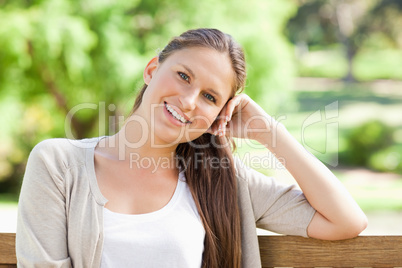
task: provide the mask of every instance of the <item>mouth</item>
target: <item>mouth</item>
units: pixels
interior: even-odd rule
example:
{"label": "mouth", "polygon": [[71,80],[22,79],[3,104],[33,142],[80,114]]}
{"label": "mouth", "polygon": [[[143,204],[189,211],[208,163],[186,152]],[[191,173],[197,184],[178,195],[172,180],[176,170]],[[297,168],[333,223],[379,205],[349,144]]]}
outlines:
{"label": "mouth", "polygon": [[172,116],[174,118],[178,121],[184,124],[191,124],[192,122],[186,119],[175,110],[169,105],[168,106],[167,102],[164,102],[165,106],[167,110]]}

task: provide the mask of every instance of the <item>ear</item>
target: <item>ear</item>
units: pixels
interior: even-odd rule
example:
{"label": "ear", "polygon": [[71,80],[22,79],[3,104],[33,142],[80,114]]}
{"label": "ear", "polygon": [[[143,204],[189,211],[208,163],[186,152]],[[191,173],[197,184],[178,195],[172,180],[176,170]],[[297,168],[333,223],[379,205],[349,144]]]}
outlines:
{"label": "ear", "polygon": [[158,66],[158,57],[155,57],[151,59],[147,65],[144,70],[143,77],[145,84],[149,84],[152,78],[154,73],[156,70]]}

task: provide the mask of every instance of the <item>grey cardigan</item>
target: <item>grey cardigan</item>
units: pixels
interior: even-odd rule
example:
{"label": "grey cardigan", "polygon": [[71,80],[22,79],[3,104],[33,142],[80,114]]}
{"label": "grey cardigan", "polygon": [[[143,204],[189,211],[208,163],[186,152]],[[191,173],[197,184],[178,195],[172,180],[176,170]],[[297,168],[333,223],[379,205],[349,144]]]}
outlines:
{"label": "grey cardigan", "polygon": [[[79,268],[100,267],[103,242],[103,208],[107,201],[98,188],[94,166],[94,150],[100,138],[82,140],[52,139],[41,142],[33,149],[29,157],[20,195],[18,214],[16,249],[18,267],[74,267]],[[236,175],[238,182],[238,190],[242,229],[242,267],[261,267],[258,242],[256,232],[257,227],[284,234],[292,235],[307,236],[307,228],[315,212],[300,190],[293,186],[280,185],[273,179],[243,165],[239,158],[235,157]]]}

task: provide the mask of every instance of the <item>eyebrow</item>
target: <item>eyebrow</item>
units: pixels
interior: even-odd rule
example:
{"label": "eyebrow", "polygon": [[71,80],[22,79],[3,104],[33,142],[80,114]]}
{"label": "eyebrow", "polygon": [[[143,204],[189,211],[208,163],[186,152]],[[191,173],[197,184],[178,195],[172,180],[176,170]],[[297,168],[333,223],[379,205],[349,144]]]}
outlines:
{"label": "eyebrow", "polygon": [[[196,77],[193,71],[188,66],[184,64],[180,64],[182,67],[186,69],[186,72],[187,70],[194,79],[196,78]],[[221,99],[223,98],[221,94],[217,91],[211,88],[208,88],[208,90],[212,92],[214,94]]]}

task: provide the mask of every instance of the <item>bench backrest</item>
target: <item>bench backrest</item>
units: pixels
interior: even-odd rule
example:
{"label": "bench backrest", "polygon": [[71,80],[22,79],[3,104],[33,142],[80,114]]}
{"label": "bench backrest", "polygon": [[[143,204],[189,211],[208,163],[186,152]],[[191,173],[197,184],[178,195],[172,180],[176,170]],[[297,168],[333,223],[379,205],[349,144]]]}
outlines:
{"label": "bench backrest", "polygon": [[0,233],[0,266],[1,268],[8,267],[16,267],[16,263],[17,263],[16,259],[15,250],[15,233]]}
{"label": "bench backrest", "polygon": [[261,256],[263,267],[402,267],[402,236],[361,236],[351,239],[339,241],[328,241],[291,236],[259,236],[259,240]]}
{"label": "bench backrest", "polygon": [[[402,267],[402,236],[360,236],[353,239],[338,241],[326,241],[290,236],[259,236],[262,267],[366,267]],[[15,244],[15,233],[0,233],[0,267],[16,267]]]}

